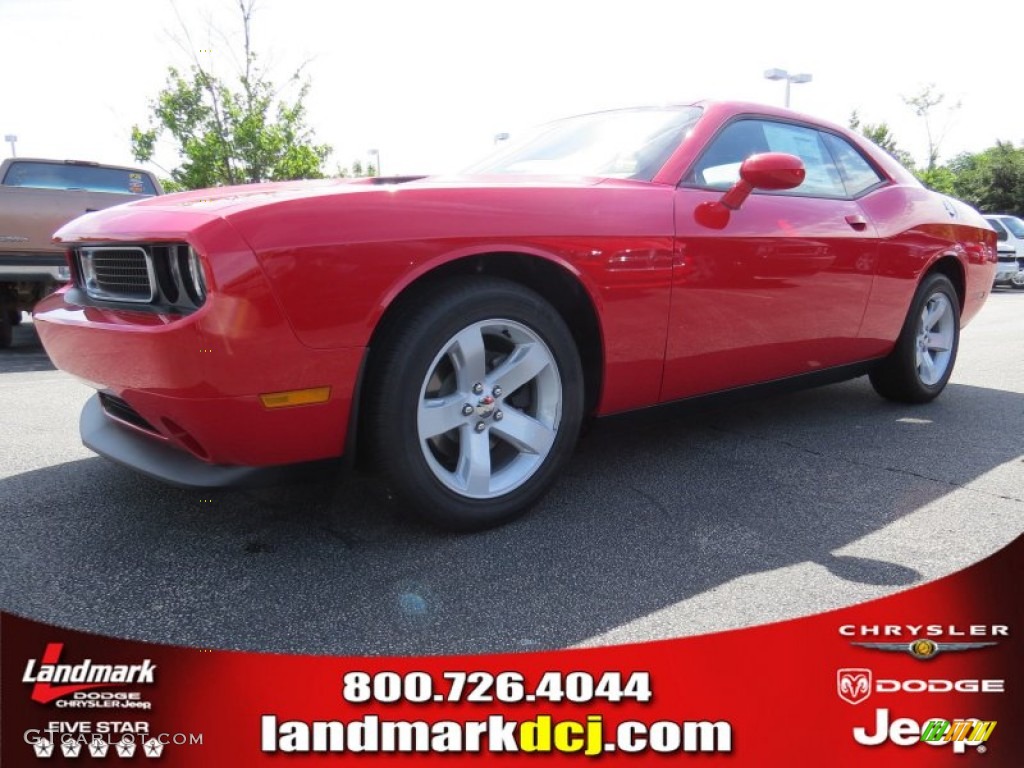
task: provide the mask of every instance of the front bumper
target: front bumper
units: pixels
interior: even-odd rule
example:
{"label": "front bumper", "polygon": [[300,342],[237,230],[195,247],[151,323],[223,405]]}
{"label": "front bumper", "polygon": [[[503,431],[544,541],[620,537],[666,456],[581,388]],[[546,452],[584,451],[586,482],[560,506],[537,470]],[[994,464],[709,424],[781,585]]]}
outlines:
{"label": "front bumper", "polygon": [[51,279],[55,282],[61,283],[70,280],[70,272],[66,259],[63,254],[0,254],[0,280],[7,281],[12,281],[34,279]]}
{"label": "front bumper", "polygon": [[1015,262],[999,262],[997,268],[994,279],[995,283],[1009,282],[1022,268]]}
{"label": "front bumper", "polygon": [[[58,367],[124,402],[145,427],[112,418],[95,397],[82,415],[82,440],[93,450],[144,473],[174,483],[204,487],[248,481],[252,469],[338,458],[344,451],[354,388],[364,351],[361,347],[314,351],[299,342],[284,321],[270,312],[256,312],[235,300],[211,299],[203,309],[185,318],[76,305],[74,293],[66,289],[44,299],[35,309],[36,327],[48,353]],[[330,386],[330,398],[326,403],[269,409],[260,400],[262,394]]]}
{"label": "front bumper", "polygon": [[326,462],[266,467],[249,467],[212,464],[201,460],[175,447],[168,442],[163,442],[119,424],[105,413],[98,394],[87,400],[80,418],[80,429],[83,444],[99,455],[148,476],[176,486],[190,488],[210,488],[267,485],[295,479],[296,474],[321,470]]}

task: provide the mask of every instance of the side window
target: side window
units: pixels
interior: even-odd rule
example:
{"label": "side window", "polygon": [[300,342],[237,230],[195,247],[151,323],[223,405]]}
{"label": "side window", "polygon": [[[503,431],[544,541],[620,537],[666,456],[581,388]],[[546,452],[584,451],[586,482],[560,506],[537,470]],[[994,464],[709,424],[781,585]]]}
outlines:
{"label": "side window", "polygon": [[1010,234],[1020,239],[1024,239],[1024,223],[1019,218],[1011,216],[1004,216],[999,219],[1000,222]]}
{"label": "side window", "polygon": [[864,157],[861,153],[845,140],[835,135],[826,133],[825,140],[835,159],[849,195],[856,196],[885,180],[878,172]]}
{"label": "side window", "polygon": [[798,156],[803,161],[806,171],[805,181],[798,188],[781,193],[834,198],[846,197],[847,193],[838,169],[819,132],[807,127],[765,120],[747,119],[731,123],[714,139],[684,182],[717,189],[727,189],[739,179],[739,168],[743,161],[751,155],[766,152],[784,152]]}
{"label": "side window", "polygon": [[847,193],[839,173],[826,146],[822,140],[822,135],[816,130],[784,123],[765,123],[765,133],[770,150],[774,152],[784,152],[798,156],[803,161],[806,172],[805,181],[792,192],[820,197],[846,197]]}
{"label": "side window", "polygon": [[997,219],[985,219],[996,232],[997,236],[997,241],[1002,242],[1008,240],[1008,232]]}
{"label": "side window", "polygon": [[739,120],[728,125],[715,138],[700,158],[690,175],[684,181],[701,186],[706,186],[724,190],[732,186],[739,178],[740,164],[751,155],[769,151],[761,122],[752,120]]}

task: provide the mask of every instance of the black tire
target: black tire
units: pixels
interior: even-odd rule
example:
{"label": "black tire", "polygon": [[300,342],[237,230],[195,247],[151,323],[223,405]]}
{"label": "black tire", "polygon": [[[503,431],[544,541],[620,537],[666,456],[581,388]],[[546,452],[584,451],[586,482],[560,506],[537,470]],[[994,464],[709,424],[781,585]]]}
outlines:
{"label": "black tire", "polygon": [[[440,282],[398,311],[375,339],[367,378],[365,410],[368,442],[375,460],[390,484],[409,507],[437,525],[450,530],[480,530],[506,523],[527,511],[547,491],[574,450],[583,416],[584,388],[580,358],[571,333],[558,312],[534,291],[504,279],[466,276]],[[509,434],[529,436],[517,445]],[[504,392],[499,383],[506,382],[512,391]]]}
{"label": "black tire", "polygon": [[[918,288],[899,337],[893,350],[870,374],[871,383],[880,395],[893,401],[909,403],[926,403],[937,397],[945,387],[953,370],[959,345],[960,325],[960,303],[955,289],[949,279],[941,273],[933,273],[926,276]],[[923,314],[926,307],[943,307],[947,313],[935,321],[935,326],[926,329]],[[930,345],[944,344],[947,331],[950,335],[948,350],[938,350]],[[938,322],[945,322],[946,326],[940,335],[936,330]],[[924,345],[923,356],[918,357],[920,345]],[[923,362],[925,355],[932,363]]]}
{"label": "black tire", "polygon": [[22,322],[22,312],[18,310],[14,310],[10,312],[11,322],[11,326],[19,326]]}
{"label": "black tire", "polygon": [[4,349],[8,348],[12,345],[13,337],[13,327],[11,320],[10,313],[3,310],[0,314],[0,349]]}

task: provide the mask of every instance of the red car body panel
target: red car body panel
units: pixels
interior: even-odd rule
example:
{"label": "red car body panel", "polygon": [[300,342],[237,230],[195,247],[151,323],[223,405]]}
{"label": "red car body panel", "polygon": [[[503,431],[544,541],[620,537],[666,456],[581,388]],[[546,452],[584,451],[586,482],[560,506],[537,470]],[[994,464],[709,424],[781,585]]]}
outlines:
{"label": "red car body panel", "polygon": [[[413,281],[450,261],[487,253],[515,253],[545,259],[561,266],[582,282],[598,313],[603,331],[606,371],[601,411],[618,411],[658,402],[670,292],[673,240],[673,189],[637,182],[579,180],[526,186],[499,183],[489,186],[421,183],[395,192],[382,187],[366,189],[351,210],[312,209],[290,202],[274,217],[279,226],[261,228],[259,211],[244,212],[233,222],[251,244],[283,305],[295,309],[288,314],[297,337],[313,348],[364,346],[388,304]],[[334,280],[310,283],[308,274],[293,269],[296,258],[308,269],[337,276]],[[322,241],[295,248],[303,230],[321,233]],[[456,221],[458,236],[450,234]]]}
{"label": "red car body panel", "polygon": [[[443,265],[483,254],[516,254],[554,264],[581,285],[598,318],[602,362],[598,416],[882,357],[893,348],[920,277],[940,258],[954,259],[964,278],[963,322],[967,322],[987,297],[995,267],[995,235],[972,209],[926,191],[889,157],[844,129],[780,110],[741,104],[713,104],[651,182],[585,178],[481,178],[424,179],[402,184],[333,181],[240,187],[165,196],[81,217],[56,234],[69,248],[80,244],[187,242],[202,256],[209,290],[205,304],[190,315],[177,315],[80,305],[73,287],[61,290],[38,305],[35,321],[47,350],[59,366],[122,398],[159,431],[158,437],[214,464],[264,466],[339,456],[345,447],[360,367],[382,315],[405,289]],[[699,225],[692,214],[698,203],[720,199],[721,192],[676,186],[706,144],[730,119],[750,114],[804,122],[842,135],[862,149],[888,177],[885,184],[852,201],[754,193],[719,232]],[[267,410],[259,394],[331,386],[331,398],[323,405]],[[861,217],[863,228],[851,227],[847,217]]]}
{"label": "red car body panel", "polygon": [[717,193],[682,188],[678,191],[677,226],[680,237],[680,255],[674,275],[677,300],[673,302],[663,395],[666,401],[750,384],[750,370],[757,369],[762,380],[778,379],[881,355],[887,350],[861,340],[858,333],[869,296],[878,253],[872,226],[856,232],[843,218],[860,212],[856,201],[754,195],[730,219],[727,238],[708,231],[694,221],[692,209],[697,202],[717,199]]}

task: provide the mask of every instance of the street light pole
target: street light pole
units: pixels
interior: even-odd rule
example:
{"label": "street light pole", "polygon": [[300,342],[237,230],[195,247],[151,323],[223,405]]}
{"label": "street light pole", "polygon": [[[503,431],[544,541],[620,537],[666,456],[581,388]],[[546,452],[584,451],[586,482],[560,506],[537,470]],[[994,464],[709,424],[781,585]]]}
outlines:
{"label": "street light pole", "polygon": [[16,157],[16,144],[18,137],[13,134],[8,134],[3,138],[6,142],[10,143],[11,149],[11,153],[12,157]]}
{"label": "street light pole", "polygon": [[785,87],[785,100],[784,104],[786,108],[790,107],[791,84],[798,84],[812,82],[812,75],[808,73],[803,73],[790,75],[785,69],[776,69],[765,70],[764,77],[770,80],[784,80],[786,84]]}

